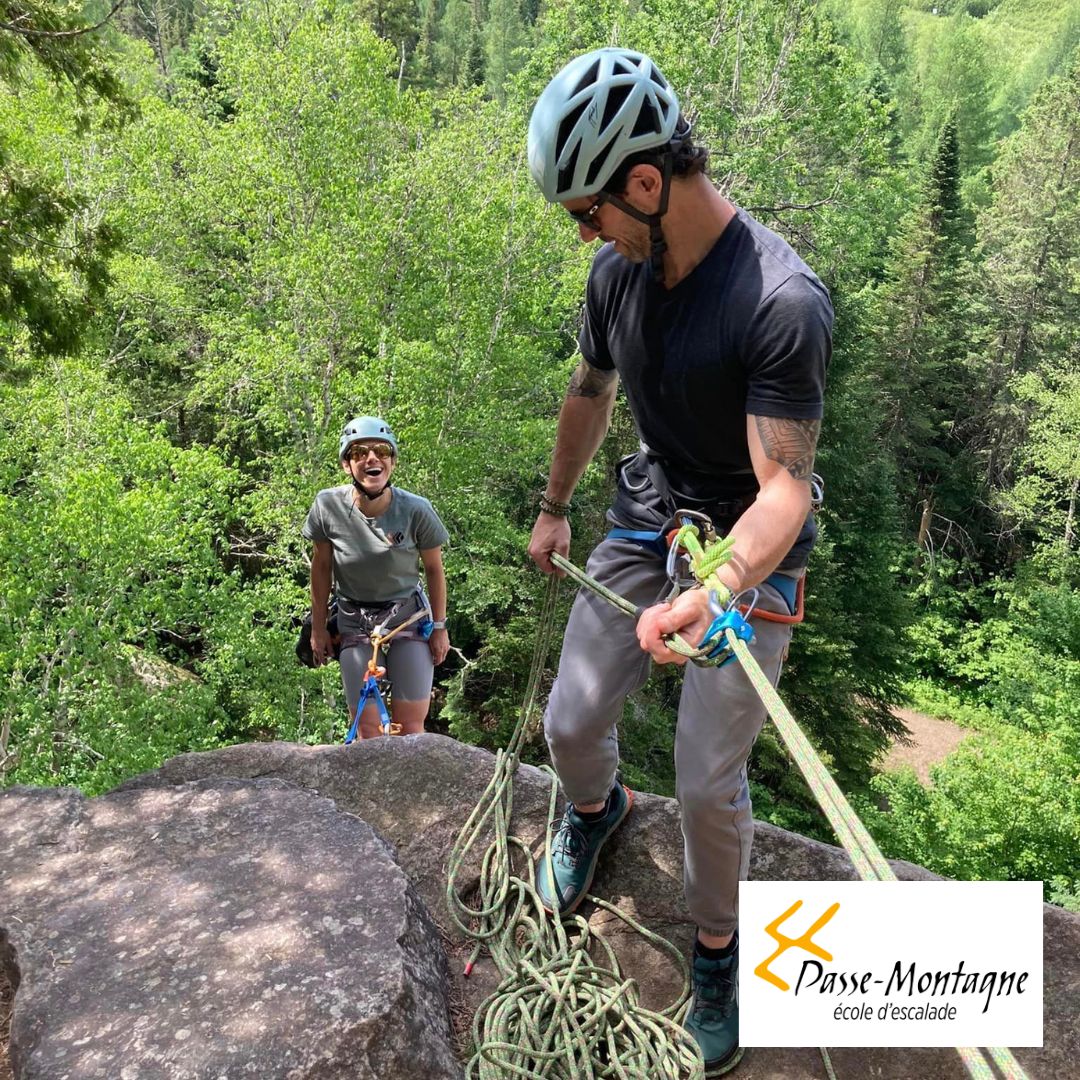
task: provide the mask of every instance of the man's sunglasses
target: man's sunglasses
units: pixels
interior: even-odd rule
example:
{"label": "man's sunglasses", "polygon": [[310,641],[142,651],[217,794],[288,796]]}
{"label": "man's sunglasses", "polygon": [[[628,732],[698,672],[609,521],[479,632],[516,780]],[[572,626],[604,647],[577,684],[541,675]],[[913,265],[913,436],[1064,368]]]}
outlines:
{"label": "man's sunglasses", "polygon": [[599,232],[600,230],[593,220],[600,207],[608,201],[608,194],[602,191],[596,195],[594,203],[585,210],[579,211],[567,209],[567,213],[579,224],[593,231]]}
{"label": "man's sunglasses", "polygon": [[369,453],[373,453],[382,460],[392,459],[394,455],[393,447],[389,444],[384,442],[378,442],[367,444],[353,444],[346,453],[350,461],[366,460]]}

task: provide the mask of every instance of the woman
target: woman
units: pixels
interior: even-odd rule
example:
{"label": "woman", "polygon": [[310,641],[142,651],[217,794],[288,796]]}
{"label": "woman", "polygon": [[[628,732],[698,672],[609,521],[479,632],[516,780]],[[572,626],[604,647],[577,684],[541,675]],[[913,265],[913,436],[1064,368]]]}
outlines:
{"label": "woman", "polygon": [[[355,715],[371,653],[370,634],[375,626],[395,627],[428,604],[419,584],[419,562],[423,564],[434,629],[426,641],[421,633],[422,619],[395,635],[380,659],[393,686],[392,719],[404,735],[422,732],[429,707],[434,666],[444,660],[450,647],[446,627],[446,584],[440,551],[449,535],[428,500],[390,484],[399,446],[388,425],[378,417],[358,417],[347,423],[339,442],[339,461],[351,483],[318,492],[301,534],[314,543],[311,571],[312,649],[317,667],[333,655],[333,644],[325,626],[332,576],[338,593],[338,629],[341,636],[340,663],[351,723]],[[376,704],[369,701],[360,717],[360,738],[381,734]]]}

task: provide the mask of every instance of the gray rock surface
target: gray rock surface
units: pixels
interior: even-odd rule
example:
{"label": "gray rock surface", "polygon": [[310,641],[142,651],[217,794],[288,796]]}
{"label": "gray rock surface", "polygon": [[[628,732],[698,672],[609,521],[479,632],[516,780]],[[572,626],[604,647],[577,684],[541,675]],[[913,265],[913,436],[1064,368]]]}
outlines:
{"label": "gray rock surface", "polygon": [[[252,744],[179,757],[125,785],[128,791],[182,783],[208,776],[277,777],[317,792],[368,821],[396,846],[400,863],[437,920],[450,930],[445,901],[447,859],[459,830],[491,778],[495,758],[484,751],[432,734],[371,740],[349,746],[305,747],[286,744]],[[606,847],[592,889],[688,950],[693,932],[682,898],[682,841],[676,804],[670,799],[638,793],[632,814]],[[1032,1080],[1071,1080],[1080,1074],[1080,918],[1045,906],[1045,1048],[1015,1051]],[[763,880],[854,880],[857,876],[844,851],[758,822],[750,876]],[[830,1053],[840,1080],[869,1077],[897,1080],[964,1078],[969,1075],[953,1050],[836,1049]],[[639,980],[646,1005],[666,1004],[676,990],[668,963],[607,913],[598,910],[590,917],[615,943],[625,972]],[[735,1075],[740,1080],[824,1080],[827,1074],[818,1050],[755,1049],[747,1054]],[[514,831],[539,849],[549,820],[550,778],[540,770],[523,765],[515,780]],[[469,980],[462,980],[459,965],[451,970],[467,1005],[475,1007],[493,987],[492,965],[481,963]],[[901,880],[934,879],[926,869],[896,861],[892,865]],[[463,891],[477,879],[463,876]]]}
{"label": "gray rock surface", "polygon": [[[296,786],[281,788],[324,809],[338,823],[351,821],[345,810],[360,816],[396,847],[398,861],[437,921],[450,930],[445,901],[447,858],[462,825],[486,786],[496,759],[487,753],[432,734],[400,739],[379,739],[347,746],[306,747],[277,743],[235,746],[211,753],[184,755],[124,785],[117,793],[87,803],[71,793],[41,792],[36,819],[17,814],[21,845],[37,845],[43,864],[68,852],[86,808],[107,800],[232,789],[230,778],[245,778],[259,788],[271,778]],[[593,888],[685,949],[693,933],[681,894],[681,844],[677,808],[671,799],[638,794],[632,814],[604,852]],[[1031,1080],[1072,1080],[1080,1057],[1080,919],[1050,906],[1044,908],[1045,1048],[1015,1051]],[[758,879],[844,880],[856,877],[843,851],[758,823],[751,874]],[[830,1052],[838,1080],[968,1077],[955,1051],[849,1049]],[[626,973],[638,978],[646,1004],[666,1003],[676,991],[669,963],[600,909],[590,920],[615,943]],[[733,1075],[740,1080],[824,1080],[827,1074],[819,1050],[751,1050]],[[515,780],[514,831],[540,849],[549,819],[550,778],[539,769],[522,767]],[[0,849],[0,963],[3,931],[21,935],[22,955],[39,981],[54,977],[56,948],[3,916],[6,894],[4,854]],[[451,972],[467,1013],[487,995],[496,981],[490,961],[482,961],[468,980],[462,979],[460,965],[469,948],[451,940]],[[258,1076],[379,1076],[384,1080],[410,1076],[442,1076],[439,1071],[332,1071],[258,1071]],[[26,972],[16,1000],[16,1026],[30,1023],[39,1010]],[[297,866],[289,885],[305,893],[305,874],[315,881],[327,863],[314,853],[307,867]],[[926,870],[904,863],[892,863],[901,879],[932,878]],[[164,1072],[117,1072],[112,1076],[186,1076],[172,1067]],[[123,1044],[127,1069],[141,1064],[133,1041]],[[53,871],[52,879],[84,891],[85,881]],[[475,880],[474,868],[460,879],[465,892]],[[319,842],[318,814],[308,835]],[[260,975],[254,958],[246,971],[254,978]],[[238,836],[238,861],[248,851]],[[0,801],[0,838],[3,834],[3,805]]]}
{"label": "gray rock surface", "polygon": [[0,794],[0,960],[17,988],[9,1051],[16,1080],[207,1080],[211,1078],[424,1080],[462,1076],[451,1045],[445,956],[437,930],[385,842],[365,823],[325,798],[276,779],[215,779],[173,785],[147,786],[88,799],[71,790],[15,788]]}

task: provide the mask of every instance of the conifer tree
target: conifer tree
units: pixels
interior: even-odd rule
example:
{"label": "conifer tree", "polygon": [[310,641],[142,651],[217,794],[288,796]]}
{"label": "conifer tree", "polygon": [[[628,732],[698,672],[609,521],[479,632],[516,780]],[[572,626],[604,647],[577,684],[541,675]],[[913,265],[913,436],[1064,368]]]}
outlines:
{"label": "conifer tree", "polygon": [[407,55],[414,51],[418,34],[419,12],[416,0],[363,0],[361,7],[362,13],[379,36],[393,43],[399,54],[403,49]]}
{"label": "conifer tree", "polygon": [[985,255],[984,300],[989,313],[991,336],[982,354],[981,405],[988,418],[980,442],[988,484],[999,491],[1010,486],[1016,449],[1024,440],[1025,410],[1014,400],[1012,382],[1031,371],[1065,369],[1076,362],[1080,325],[1080,53],[1066,75],[1050,80],[1035,98],[1016,133],[1007,141],[994,170],[993,204],[979,217],[978,240]]}
{"label": "conifer tree", "polygon": [[935,514],[954,522],[968,511],[973,501],[970,457],[960,438],[968,426],[971,392],[967,361],[969,329],[964,307],[972,273],[966,252],[972,225],[961,201],[959,149],[955,119],[950,117],[941,129],[934,157],[913,207],[898,228],[884,282],[877,293],[877,333],[880,344],[881,377],[888,405],[887,432],[897,465],[899,493],[908,510],[909,528],[924,546]]}
{"label": "conifer tree", "polygon": [[1035,534],[1037,558],[1049,580],[1076,588],[1080,583],[1080,387],[1080,347],[1075,346],[1066,361],[1050,364],[1015,381],[1012,388],[1018,401],[1030,409],[1025,439],[1017,453],[1018,480],[1002,501],[1008,518]]}
{"label": "conifer tree", "polygon": [[521,60],[514,53],[525,44],[526,36],[521,16],[518,0],[490,0],[489,13],[486,29],[486,72],[487,82],[493,96],[499,101],[505,100],[504,89],[506,81],[520,66]]}
{"label": "conifer tree", "polygon": [[997,128],[997,118],[992,100],[991,85],[992,71],[985,40],[976,21],[962,11],[948,20],[941,20],[934,32],[924,34],[912,59],[905,97],[911,156],[914,160],[927,159],[933,154],[937,136],[946,117],[952,115],[956,125],[961,165],[965,175],[985,165],[993,158],[993,141]]}
{"label": "conifer tree", "polygon": [[409,81],[413,85],[425,88],[433,88],[436,78],[436,59],[437,35],[440,12],[439,0],[428,0],[423,9],[419,35],[411,66]]}
{"label": "conifer tree", "polygon": [[477,4],[474,2],[472,23],[470,29],[469,40],[462,75],[462,85],[467,86],[483,86],[485,81],[485,59],[482,26]]}
{"label": "conifer tree", "polygon": [[[94,301],[102,294],[107,280],[107,260],[118,239],[107,222],[89,221],[83,212],[87,202],[73,184],[42,173],[35,162],[24,160],[13,150],[7,132],[0,131],[0,323],[24,329],[37,349],[48,354],[73,350],[83,336]],[[0,92],[6,94],[27,75],[42,73],[62,93],[72,92],[76,110],[64,110],[77,130],[88,128],[92,104],[103,103],[109,108],[109,121],[117,125],[131,115],[135,106],[113,70],[100,29],[115,13],[119,4],[94,28],[79,17],[76,8],[50,0],[0,0]],[[0,334],[0,359],[4,348]]]}
{"label": "conifer tree", "polygon": [[470,0],[448,0],[440,20],[437,47],[437,83],[442,86],[455,85],[462,81],[469,44],[473,16]]}

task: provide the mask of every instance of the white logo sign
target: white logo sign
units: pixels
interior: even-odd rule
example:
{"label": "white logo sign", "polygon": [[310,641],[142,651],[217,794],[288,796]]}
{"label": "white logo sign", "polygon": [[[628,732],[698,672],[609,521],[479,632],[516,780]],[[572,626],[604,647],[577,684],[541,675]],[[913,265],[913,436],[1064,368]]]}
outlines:
{"label": "white logo sign", "polygon": [[744,1046],[919,1047],[991,1046],[1042,1047],[1043,989],[1042,882],[759,882],[740,884],[740,1041]]}

